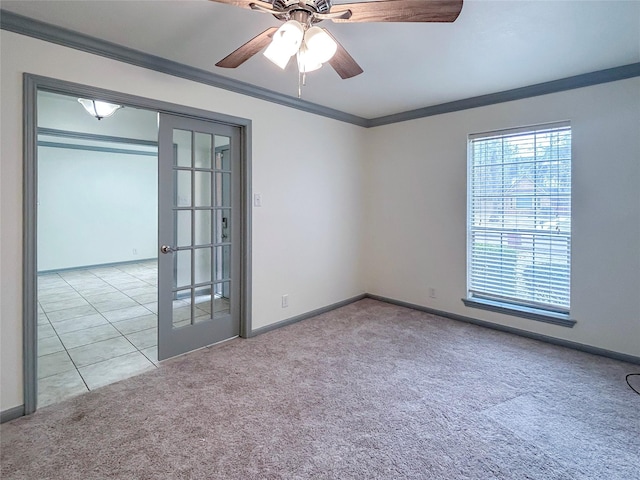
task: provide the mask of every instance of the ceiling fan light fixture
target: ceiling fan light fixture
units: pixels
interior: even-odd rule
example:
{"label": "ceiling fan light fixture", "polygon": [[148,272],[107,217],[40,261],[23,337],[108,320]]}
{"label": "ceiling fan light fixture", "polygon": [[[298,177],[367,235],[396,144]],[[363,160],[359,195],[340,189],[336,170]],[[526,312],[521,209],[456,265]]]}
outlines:
{"label": "ceiling fan light fixture", "polygon": [[114,104],[102,101],[80,98],[78,98],[78,102],[83,105],[86,111],[92,116],[99,120],[111,116],[119,109],[124,107],[122,105]]}
{"label": "ceiling fan light fixture", "polygon": [[337,44],[334,39],[321,28],[316,26],[313,26],[306,31],[304,37],[304,43],[306,47],[306,52],[305,56],[311,56],[316,63],[322,64],[330,60],[335,54],[337,50]]}
{"label": "ceiling fan light fixture", "polygon": [[291,20],[286,22],[276,31],[270,44],[264,52],[264,56],[282,69],[284,69],[293,55],[298,52],[302,44],[304,36],[304,28],[298,21]]}
{"label": "ceiling fan light fixture", "polygon": [[[346,3],[330,0],[210,0],[215,2],[233,5],[272,15],[280,21],[290,20],[279,28],[271,27],[247,42],[217,63],[216,66],[224,68],[236,68],[254,55],[266,48],[265,55],[281,68],[285,69],[292,55],[297,52],[299,72],[299,82],[298,95],[300,95],[306,72],[316,68],[327,62],[343,80],[362,74],[363,70],[343,46],[338,43],[329,31],[312,25],[322,21],[345,22],[420,22],[448,23],[456,21],[463,7],[464,0],[363,0]],[[284,38],[292,35],[296,31],[294,40],[283,42]],[[300,51],[306,42],[306,51]],[[306,56],[315,56],[313,62]]]}

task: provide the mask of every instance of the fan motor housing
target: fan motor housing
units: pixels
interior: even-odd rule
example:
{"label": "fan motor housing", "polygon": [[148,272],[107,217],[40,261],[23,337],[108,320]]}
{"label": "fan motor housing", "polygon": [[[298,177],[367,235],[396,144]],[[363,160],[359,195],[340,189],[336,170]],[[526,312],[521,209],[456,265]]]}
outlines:
{"label": "fan motor housing", "polygon": [[311,11],[315,11],[317,13],[329,13],[331,6],[330,0],[302,0],[302,2],[299,0],[274,0],[272,4],[275,11],[285,11],[293,7],[302,3],[308,7]]}

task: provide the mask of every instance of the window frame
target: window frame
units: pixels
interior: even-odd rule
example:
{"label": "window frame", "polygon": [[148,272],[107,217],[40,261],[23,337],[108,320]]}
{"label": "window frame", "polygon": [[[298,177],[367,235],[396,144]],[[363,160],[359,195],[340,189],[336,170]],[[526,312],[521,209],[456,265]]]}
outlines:
{"label": "window frame", "polygon": [[[569,309],[532,305],[520,304],[514,299],[501,299],[496,295],[472,294],[472,260],[473,246],[472,242],[473,222],[473,146],[475,140],[482,139],[531,134],[545,130],[569,127],[571,134],[571,148],[570,167],[573,171],[573,133],[571,123],[567,121],[548,123],[469,134],[467,138],[467,205],[466,228],[467,239],[466,250],[466,297],[461,299],[466,307],[475,308],[539,321],[572,328],[576,322],[570,315],[571,283],[569,279]],[[571,248],[569,251],[569,274],[571,277],[572,261]],[[569,244],[573,236],[570,230],[569,237]],[[571,191],[570,203],[573,204],[573,196]],[[571,209],[570,219],[573,217]]]}

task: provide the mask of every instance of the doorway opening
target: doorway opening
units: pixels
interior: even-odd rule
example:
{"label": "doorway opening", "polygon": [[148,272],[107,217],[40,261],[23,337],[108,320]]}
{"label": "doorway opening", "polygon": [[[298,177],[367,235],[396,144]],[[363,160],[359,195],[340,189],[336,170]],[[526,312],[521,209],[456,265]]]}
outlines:
{"label": "doorway opening", "polygon": [[[24,393],[25,415],[45,405],[157,367],[159,360],[238,336],[250,337],[250,263],[250,126],[248,120],[52,79],[25,74],[24,277]],[[99,99],[124,105],[113,117],[98,120],[87,115],[78,102],[78,97]],[[186,146],[191,149],[191,165],[176,155]],[[190,254],[190,278],[185,277],[185,254]],[[191,147],[179,139],[187,130],[191,136]],[[190,176],[191,192],[184,190],[186,176]],[[188,213],[191,221],[181,227]],[[169,133],[160,141],[162,129]]]}
{"label": "doorway opening", "polygon": [[157,256],[158,180],[157,111],[124,107],[113,116],[99,120],[87,113],[76,97],[39,90],[37,99],[38,117],[37,144],[38,198],[37,202],[38,340],[37,349],[38,403],[41,407],[154,368],[157,363],[157,289],[158,279]]}

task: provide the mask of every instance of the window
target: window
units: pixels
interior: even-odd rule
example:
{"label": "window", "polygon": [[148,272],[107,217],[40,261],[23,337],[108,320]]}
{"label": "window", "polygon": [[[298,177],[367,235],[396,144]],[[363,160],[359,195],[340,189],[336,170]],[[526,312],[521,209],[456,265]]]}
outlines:
{"label": "window", "polygon": [[468,297],[464,302],[469,306],[509,312],[518,315],[569,325],[576,323],[568,319],[570,302],[571,192],[571,129],[568,123],[557,124],[470,135],[468,154],[469,173],[468,242]]}

